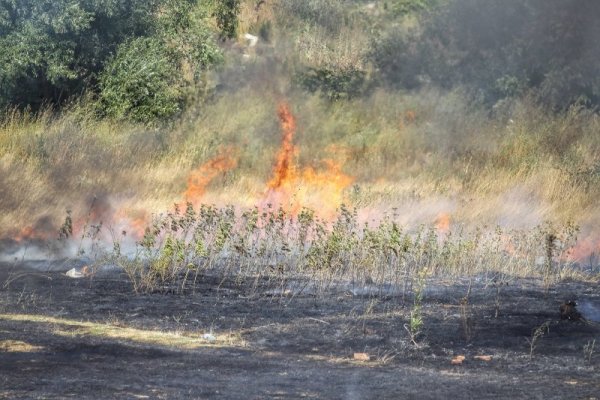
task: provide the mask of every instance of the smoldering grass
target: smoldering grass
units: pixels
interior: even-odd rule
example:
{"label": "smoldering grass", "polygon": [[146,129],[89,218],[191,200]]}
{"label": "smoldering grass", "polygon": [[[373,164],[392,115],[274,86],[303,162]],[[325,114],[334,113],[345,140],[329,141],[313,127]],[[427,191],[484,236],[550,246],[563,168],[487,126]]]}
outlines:
{"label": "smoldering grass", "polygon": [[[357,211],[342,205],[332,223],[315,217],[314,211],[305,209],[298,215],[276,207],[240,209],[230,206],[221,208],[211,205],[203,205],[196,211],[190,203],[183,210],[178,207],[173,212],[156,216],[137,245],[133,256],[120,254],[120,245],[112,246],[119,251],[108,252],[113,263],[122,267],[131,280],[135,292],[169,292],[182,293],[194,291],[199,277],[209,273],[249,287],[252,294],[278,293],[283,296],[299,281],[310,282],[311,290],[323,294],[340,283],[352,282],[358,287],[374,287],[373,293],[409,296],[414,299],[415,321],[419,321],[419,311],[427,280],[436,277],[452,278],[467,277],[492,283],[499,288],[509,279],[521,276],[535,277],[557,281],[567,275],[576,266],[561,256],[574,242],[571,225],[561,228],[544,225],[530,231],[504,231],[498,228],[492,233],[462,231],[456,234],[439,234],[435,227],[412,230],[402,227],[387,216],[379,225],[358,222]],[[550,228],[556,237],[552,258],[548,260],[546,234]],[[500,293],[498,289],[497,301],[499,310]],[[555,266],[549,271],[548,262]]]}

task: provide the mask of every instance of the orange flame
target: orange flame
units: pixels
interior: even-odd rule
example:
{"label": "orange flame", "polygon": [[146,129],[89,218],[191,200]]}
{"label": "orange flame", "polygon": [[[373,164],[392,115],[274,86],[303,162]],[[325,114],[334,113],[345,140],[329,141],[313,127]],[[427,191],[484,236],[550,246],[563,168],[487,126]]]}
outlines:
{"label": "orange flame", "polygon": [[337,208],[343,201],[343,191],[354,182],[354,178],[343,173],[340,165],[333,160],[328,159],[323,161],[326,170],[317,171],[312,166],[299,171],[294,161],[299,151],[293,142],[296,129],[296,122],[287,104],[283,103],[279,107],[278,114],[281,122],[282,132],[282,144],[278,152],[276,161],[273,171],[273,176],[267,184],[267,191],[262,203],[274,203],[287,208],[289,212],[295,215],[304,207],[315,208],[321,217],[329,218],[334,216]]}
{"label": "orange flame", "polygon": [[445,234],[449,232],[450,228],[451,218],[450,220],[450,215],[446,213],[440,213],[437,217],[435,223],[436,228],[438,232],[438,233]]}
{"label": "orange flame", "polygon": [[294,158],[298,152],[293,143],[296,127],[295,119],[286,103],[282,103],[279,107],[278,114],[281,122],[282,130],[282,144],[277,157],[277,161],[274,168],[274,175],[267,185],[271,189],[277,189],[282,187],[286,182],[290,182],[296,178],[296,169],[294,163]]}
{"label": "orange flame", "polygon": [[120,234],[129,236],[135,239],[141,239],[144,235],[145,230],[150,221],[150,216],[147,211],[140,209],[134,209],[122,208],[116,212],[114,217],[117,221],[116,225],[120,230]]}
{"label": "orange flame", "polygon": [[14,240],[19,243],[31,239],[36,239],[36,232],[35,232],[33,227],[32,226],[28,226],[23,228],[14,236]]}
{"label": "orange flame", "polygon": [[35,225],[29,225],[22,228],[17,231],[15,230],[9,233],[9,237],[17,243],[24,243],[32,241],[43,241],[51,239],[59,235],[56,232],[48,226],[40,226],[36,223]]}
{"label": "orange flame", "polygon": [[595,255],[600,255],[600,239],[591,237],[586,237],[580,241],[568,251],[569,259],[573,261],[580,262],[588,261],[586,259]]}
{"label": "orange flame", "polygon": [[206,192],[206,188],[211,181],[221,174],[236,167],[237,165],[237,160],[230,155],[231,150],[228,150],[213,159],[200,166],[189,175],[187,188],[184,194],[184,199],[196,205],[199,203]]}

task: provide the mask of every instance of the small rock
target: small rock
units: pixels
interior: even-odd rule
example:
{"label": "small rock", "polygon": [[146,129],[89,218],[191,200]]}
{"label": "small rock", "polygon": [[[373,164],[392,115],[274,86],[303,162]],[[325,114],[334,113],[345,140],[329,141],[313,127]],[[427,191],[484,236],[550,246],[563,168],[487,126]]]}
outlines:
{"label": "small rock", "polygon": [[214,342],[218,339],[214,335],[209,333],[204,333],[202,337],[203,339],[208,341],[209,342]]}

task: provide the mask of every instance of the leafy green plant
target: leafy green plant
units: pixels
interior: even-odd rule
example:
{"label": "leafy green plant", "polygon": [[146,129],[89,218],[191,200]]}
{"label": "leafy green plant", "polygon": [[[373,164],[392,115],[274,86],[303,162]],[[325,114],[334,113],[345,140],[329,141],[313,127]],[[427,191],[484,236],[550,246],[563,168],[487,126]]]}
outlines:
{"label": "leafy green plant", "polygon": [[45,103],[59,103],[88,89],[92,89],[104,64],[116,47],[128,37],[151,32],[153,25],[153,16],[159,1],[131,0],[116,2],[97,1],[45,0],[25,0],[21,1],[5,1],[0,4],[0,108],[8,104],[32,107],[37,110]]}
{"label": "leafy green plant", "polygon": [[215,7],[213,13],[216,19],[217,25],[220,30],[220,36],[222,40],[236,38],[239,21],[238,20],[238,15],[240,11],[240,0],[215,0]]}
{"label": "leafy green plant", "polygon": [[[121,247],[117,242],[113,247],[113,258],[125,269],[133,283],[135,292],[194,290],[197,278],[206,271],[243,282],[252,278],[253,290],[258,291],[272,284],[282,285],[287,281],[296,279],[312,281],[323,291],[338,281],[348,280],[381,284],[392,284],[405,295],[412,293],[412,307],[409,323],[406,328],[415,344],[423,328],[422,303],[427,280],[431,276],[451,277],[478,274],[493,277],[504,277],[499,281],[490,277],[497,285],[496,303],[499,308],[500,289],[506,280],[517,275],[544,276],[547,270],[540,270],[536,263],[537,255],[545,249],[539,238],[544,236],[542,228],[531,232],[497,232],[487,235],[478,230],[472,234],[448,235],[440,237],[434,228],[423,228],[413,232],[404,231],[387,216],[378,225],[358,224],[356,211],[342,205],[334,222],[328,223],[315,217],[315,211],[305,208],[296,217],[282,208],[268,207],[261,211],[257,207],[238,211],[232,206],[221,208],[203,205],[197,211],[188,203],[184,211],[177,206],[174,211],[157,217],[139,242],[136,253],[127,257],[121,254]],[[518,255],[506,252],[498,239],[509,237],[514,241],[509,245]],[[557,236],[564,237],[569,231],[568,226],[565,231],[557,230]],[[472,264],[466,270],[462,260],[469,258]],[[560,272],[553,269],[553,276]]]}
{"label": "leafy green plant", "polygon": [[405,328],[409,335],[410,340],[415,346],[419,347],[418,340],[422,332],[424,325],[424,320],[422,310],[422,304],[428,273],[427,269],[423,268],[417,273],[417,281],[414,290],[414,294],[413,305],[410,314],[409,324]]}
{"label": "leafy green plant", "polygon": [[334,101],[342,99],[349,99],[356,97],[365,93],[367,89],[367,81],[366,74],[363,70],[351,69],[335,70],[327,68],[308,68],[307,71],[299,75],[298,80],[301,86],[306,90],[312,93],[318,92],[330,101]]}
{"label": "leafy green plant", "polygon": [[118,118],[127,117],[144,122],[174,115],[180,110],[189,89],[199,82],[202,71],[221,60],[221,54],[212,37],[206,14],[196,1],[182,0],[129,0],[118,2],[86,0],[34,1],[26,0],[18,2],[4,2],[0,4],[0,108],[10,105],[39,109],[44,104],[61,104],[87,92],[100,95],[104,113]]}
{"label": "leafy green plant", "polygon": [[180,82],[176,79],[178,74],[177,67],[170,58],[166,48],[160,40],[153,38],[140,38],[130,40],[120,46],[114,58],[110,60],[102,74],[100,80],[101,93],[100,98],[102,109],[110,116],[117,118],[130,118],[136,121],[148,121],[167,118],[172,116],[181,110],[183,97]]}

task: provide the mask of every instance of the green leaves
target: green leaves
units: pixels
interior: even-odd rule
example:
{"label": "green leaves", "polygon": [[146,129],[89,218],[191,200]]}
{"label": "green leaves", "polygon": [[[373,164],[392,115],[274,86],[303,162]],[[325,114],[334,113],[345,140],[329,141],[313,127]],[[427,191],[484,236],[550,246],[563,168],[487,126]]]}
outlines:
{"label": "green leaves", "polygon": [[119,48],[116,55],[108,63],[100,78],[100,91],[101,106],[108,115],[118,118],[129,117],[137,121],[145,121],[172,116],[181,109],[180,90],[177,86],[173,72],[176,68],[169,56],[162,42],[155,38],[136,38],[123,43]]}
{"label": "green leaves", "polygon": [[240,11],[240,0],[216,0],[214,13],[220,32],[221,39],[234,39],[237,35],[238,19],[237,17]]}
{"label": "green leaves", "polygon": [[36,109],[45,103],[59,104],[68,99],[86,92],[99,93],[101,112],[118,118],[128,118],[145,122],[174,115],[181,110],[194,85],[200,81],[203,71],[222,60],[221,53],[214,40],[205,13],[196,0],[0,0],[0,108],[12,105]]}
{"label": "green leaves", "polygon": [[366,72],[359,70],[350,68],[341,70],[334,70],[326,68],[308,68],[306,72],[301,74],[298,79],[301,86],[310,92],[320,92],[322,96],[332,101],[356,97],[364,93],[367,89]]}

